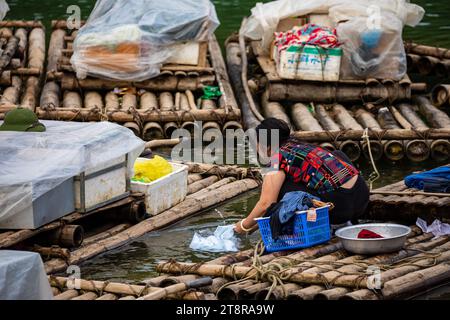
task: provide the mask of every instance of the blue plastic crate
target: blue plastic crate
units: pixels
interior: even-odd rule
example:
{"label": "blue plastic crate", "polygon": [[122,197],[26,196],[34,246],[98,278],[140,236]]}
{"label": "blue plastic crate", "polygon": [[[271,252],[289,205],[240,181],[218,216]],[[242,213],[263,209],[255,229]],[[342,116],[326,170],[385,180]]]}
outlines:
{"label": "blue plastic crate", "polygon": [[294,226],[294,235],[282,236],[277,240],[273,240],[270,225],[270,217],[264,218],[256,219],[267,252],[275,252],[289,250],[306,248],[326,242],[331,239],[331,231],[329,219],[329,206],[316,209],[317,217],[316,222],[307,222],[307,211],[297,213],[295,217]]}

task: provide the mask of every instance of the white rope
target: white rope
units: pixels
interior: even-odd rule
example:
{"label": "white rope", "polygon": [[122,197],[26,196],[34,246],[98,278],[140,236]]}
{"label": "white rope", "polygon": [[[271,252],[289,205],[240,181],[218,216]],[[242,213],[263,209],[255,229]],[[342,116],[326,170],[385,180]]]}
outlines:
{"label": "white rope", "polygon": [[376,166],[372,153],[371,149],[371,145],[369,133],[369,129],[367,127],[364,131],[363,137],[362,138],[367,144],[368,151],[371,164],[374,170],[371,174],[369,178],[369,183],[370,191],[372,191],[374,182],[376,182],[381,176]]}

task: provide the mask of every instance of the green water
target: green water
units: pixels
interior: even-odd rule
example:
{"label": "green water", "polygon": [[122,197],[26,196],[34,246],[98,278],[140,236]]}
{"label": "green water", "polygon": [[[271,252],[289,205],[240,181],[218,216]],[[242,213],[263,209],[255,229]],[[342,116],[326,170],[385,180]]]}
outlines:
{"label": "green water", "polygon": [[[159,261],[174,258],[180,261],[197,262],[215,258],[220,254],[195,253],[188,249],[193,235],[196,231],[205,229],[213,230],[220,225],[234,223],[249,213],[258,199],[259,193],[256,191],[233,200],[215,210],[210,210],[190,219],[183,221],[168,229],[150,234],[126,246],[97,257],[82,265],[82,278],[136,282],[155,275],[154,266]],[[446,0],[412,0],[423,7],[428,11],[422,23],[415,28],[406,27],[404,38],[425,44],[450,48],[450,3]],[[82,11],[83,18],[87,17],[95,2],[94,0],[84,0],[80,1],[70,0],[8,0],[11,10],[6,19],[42,20],[50,30],[50,21],[54,19],[65,19],[67,6],[75,4],[79,5]],[[222,24],[217,32],[218,39],[222,44],[228,35],[239,28],[242,17],[250,14],[250,10],[257,1],[245,0],[215,0],[217,11]],[[436,167],[436,163],[429,162],[422,164],[399,163],[395,164],[386,163],[379,166],[382,178],[376,183],[377,187],[398,181],[411,172]],[[248,238],[241,239],[240,249],[250,248],[258,239],[258,234]],[[366,178],[371,171],[370,166],[364,162],[359,166]],[[443,290],[448,293],[449,289]]]}
{"label": "green water", "polygon": [[[450,31],[450,3],[446,0],[412,0],[411,2],[415,3],[424,7],[427,12],[423,21],[415,29],[406,27],[405,34],[405,39],[412,40],[426,44],[450,48],[450,38],[448,34]],[[81,8],[83,17],[87,18],[95,2],[94,0],[17,0],[8,0],[11,10],[7,18],[10,19],[27,19],[31,20],[38,19],[44,21],[49,27],[49,22],[53,19],[62,19],[66,18],[66,11],[68,6],[76,4]],[[268,2],[266,1],[238,0],[213,0],[221,22],[217,35],[221,44],[231,32],[238,30],[243,16],[250,14],[250,9],[258,2]]]}

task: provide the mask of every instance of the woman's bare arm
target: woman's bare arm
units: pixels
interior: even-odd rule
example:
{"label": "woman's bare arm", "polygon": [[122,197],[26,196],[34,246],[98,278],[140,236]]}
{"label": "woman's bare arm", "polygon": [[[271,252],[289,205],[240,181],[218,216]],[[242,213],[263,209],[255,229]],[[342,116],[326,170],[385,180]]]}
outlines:
{"label": "woman's bare arm", "polygon": [[[283,184],[286,178],[285,172],[281,171],[271,172],[266,175],[263,183],[262,190],[260,198],[258,202],[248,217],[242,221],[242,223],[245,229],[251,229],[255,227],[256,223],[254,219],[262,217],[266,212],[267,210],[272,204],[277,202],[280,191]],[[241,227],[241,221],[235,226],[235,231],[238,233],[246,233]]]}

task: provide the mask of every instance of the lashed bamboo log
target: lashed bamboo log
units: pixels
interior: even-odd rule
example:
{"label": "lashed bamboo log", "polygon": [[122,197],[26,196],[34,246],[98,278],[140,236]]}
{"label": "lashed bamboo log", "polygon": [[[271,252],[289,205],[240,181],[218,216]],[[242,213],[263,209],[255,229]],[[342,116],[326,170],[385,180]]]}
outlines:
{"label": "lashed bamboo log", "polygon": [[[243,127],[240,122],[234,121],[227,121],[223,126],[223,131],[225,134],[227,130],[231,130],[235,131],[241,129],[243,129]],[[220,126],[219,129],[220,131]]]}
{"label": "lashed bamboo log", "polygon": [[283,101],[287,100],[291,101],[308,103],[311,101],[318,103],[332,103],[336,102],[343,103],[357,103],[362,101],[367,102],[378,102],[381,100],[387,100],[391,101],[409,99],[410,97],[410,89],[398,86],[395,91],[390,92],[383,86],[370,87],[354,86],[346,84],[341,84],[337,86],[322,83],[318,84],[304,83],[295,84],[289,83],[288,84],[280,83],[271,83],[269,87],[269,99],[272,101]]}
{"label": "lashed bamboo log", "polygon": [[431,96],[431,100],[433,104],[437,107],[442,107],[442,106],[450,104],[450,85],[441,84],[433,88]]}
{"label": "lashed bamboo log", "polygon": [[84,99],[84,103],[83,107],[87,109],[97,109],[102,110],[104,106],[102,97],[99,93],[94,91],[90,91],[90,92],[85,93]]}
{"label": "lashed bamboo log", "polygon": [[25,90],[21,99],[21,107],[31,110],[34,112],[37,105],[38,98],[40,87],[40,79],[36,77],[32,76],[26,80]]}
{"label": "lashed bamboo log", "polygon": [[447,140],[439,139],[441,140],[436,140],[432,142],[430,147],[431,157],[434,160],[441,162],[446,161],[450,156],[450,142]]}
{"label": "lashed bamboo log", "polygon": [[183,78],[179,78],[175,76],[166,76],[140,82],[136,82],[132,83],[124,81],[113,81],[89,78],[81,80],[75,78],[75,76],[65,73],[61,83],[63,90],[76,90],[80,89],[91,90],[113,90],[117,87],[128,87],[133,86],[139,89],[162,92],[167,91],[184,91],[188,90],[195,91],[202,89],[204,86],[213,85],[215,80],[215,75],[202,75],[195,78],[191,77]]}
{"label": "lashed bamboo log", "polygon": [[142,133],[141,131],[141,127],[135,122],[127,122],[123,124],[123,126],[131,130],[137,137],[141,137]]}
{"label": "lashed bamboo log", "polygon": [[42,247],[36,245],[30,248],[29,247],[29,251],[37,252],[38,253],[42,256],[47,258],[51,257],[52,258],[70,259],[70,252],[68,249],[57,247]]}
{"label": "lashed bamboo log", "polygon": [[[338,104],[334,106],[331,114],[338,125],[342,128],[346,130],[363,130],[362,126],[355,120],[346,108]],[[361,149],[358,143],[354,141],[345,141],[339,145],[339,149],[345,153],[349,157],[351,161],[357,161],[361,156]]]}
{"label": "lashed bamboo log", "polygon": [[230,281],[229,280],[221,277],[217,277],[219,278],[214,278],[212,284],[203,288],[199,289],[202,291],[207,293],[211,293],[215,295],[216,295],[219,290],[220,289],[226,284]]}
{"label": "lashed bamboo log", "polygon": [[405,48],[408,53],[412,53],[418,55],[422,55],[435,57],[441,59],[450,59],[450,53],[449,49],[443,48],[434,47],[416,44],[414,43],[405,43]]}
{"label": "lashed bamboo log", "polygon": [[287,114],[285,109],[280,103],[276,102],[270,102],[268,99],[268,93],[266,90],[262,96],[261,100],[261,104],[263,111],[264,114],[266,118],[275,118],[286,122],[291,128],[292,126],[290,119]]}
{"label": "lashed bamboo log", "polygon": [[47,64],[47,72],[56,72],[57,70],[58,62],[62,55],[62,49],[64,49],[65,42],[64,38],[66,35],[66,31],[62,29],[57,29],[52,32],[50,40],[48,53]]}
{"label": "lashed bamboo log", "polygon": [[339,131],[340,129],[339,125],[333,120],[327,111],[324,105],[319,104],[315,106],[315,114],[317,119],[324,130],[331,131]]}
{"label": "lashed bamboo log", "polygon": [[188,185],[189,185],[196,182],[201,180],[203,179],[202,175],[198,174],[189,174],[188,177]]}
{"label": "lashed bamboo log", "polygon": [[[405,153],[411,160],[415,159],[419,161],[423,160],[423,156],[419,153],[416,158],[411,156],[417,154],[410,149],[413,148],[413,144],[408,146],[405,151],[404,145],[402,141],[396,140],[389,140],[384,143],[384,152],[387,158],[391,160],[396,161],[400,160],[405,157]],[[393,115],[388,108],[384,107],[384,108],[379,109],[377,117],[379,123],[382,129],[386,130],[401,129],[399,125]]]}
{"label": "lashed bamboo log", "polygon": [[88,292],[78,296],[71,299],[73,301],[84,301],[95,300],[99,297],[98,296],[96,293],[92,292]]}
{"label": "lashed bamboo log", "polygon": [[213,175],[204,179],[194,183],[188,186],[188,190],[187,194],[190,195],[198,192],[210,186],[219,181],[219,180],[218,176]]}
{"label": "lashed bamboo log", "polygon": [[20,60],[20,67],[25,67],[28,54],[27,50],[28,46],[28,33],[26,29],[22,28],[19,28],[15,30],[14,36],[19,39],[18,47],[17,49],[16,56],[18,56]]}
{"label": "lashed bamboo log", "polygon": [[202,99],[201,102],[201,109],[204,110],[213,110],[217,109],[217,106],[214,100],[206,99]]}
{"label": "lashed bamboo log", "polygon": [[157,110],[158,108],[158,102],[157,98],[155,94],[151,92],[146,92],[140,96],[140,109],[145,110]]}
{"label": "lashed bamboo log", "polygon": [[3,27],[1,28],[0,29],[0,38],[2,38],[6,40],[7,40],[13,36],[13,32],[11,28]]}
{"label": "lashed bamboo log", "polygon": [[80,95],[78,92],[72,91],[66,91],[64,92],[63,103],[63,108],[72,109],[81,109],[83,104],[82,105],[82,100]]}
{"label": "lashed bamboo log", "polygon": [[192,281],[186,283],[182,282],[165,288],[154,288],[156,290],[138,299],[139,300],[160,300],[166,298],[170,295],[185,291],[190,289],[197,288],[210,285],[212,283],[212,279],[208,277],[209,278],[204,278]]}
{"label": "lashed bamboo log", "polygon": [[175,131],[179,129],[178,124],[175,122],[169,122],[165,124],[164,123],[163,131],[164,129],[164,134],[166,138],[170,139],[172,138]]}
{"label": "lashed bamboo log", "polygon": [[160,110],[163,111],[173,111],[174,109],[174,100],[173,95],[169,92],[164,92],[160,94],[159,98],[160,106]]}
{"label": "lashed bamboo log", "polygon": [[120,109],[120,103],[118,95],[111,91],[107,93],[105,97],[105,107],[107,111],[117,110]]}
{"label": "lashed bamboo log", "polygon": [[303,131],[313,131],[315,132],[320,131],[324,131],[323,130],[318,121],[314,117],[306,105],[300,103],[296,103],[298,104],[293,105],[291,111],[291,115],[294,123],[297,129]]}
{"label": "lashed bamboo log", "polygon": [[[121,109],[125,111],[125,110],[136,109],[138,105],[137,100],[137,96],[134,94],[125,94],[122,98]],[[129,122],[131,121],[126,121]]]}
{"label": "lashed bamboo log", "polygon": [[428,56],[421,56],[418,61],[417,64],[417,68],[420,74],[426,76],[426,75],[430,75],[434,70],[436,66],[440,61],[439,59],[434,57]]}
{"label": "lashed bamboo log", "polygon": [[74,290],[68,290],[54,297],[54,300],[69,300],[78,296],[79,295],[78,291]]}
{"label": "lashed bamboo log", "polygon": [[44,27],[41,21],[25,21],[13,20],[9,20],[7,21],[0,21],[0,28],[12,28],[10,27],[17,28],[42,28]]}
{"label": "lashed bamboo log", "polygon": [[443,78],[447,78],[450,74],[450,59],[445,59],[447,60],[440,60],[436,65],[434,70],[437,76]]}
{"label": "lashed bamboo log", "polygon": [[149,149],[155,149],[165,147],[173,147],[181,143],[181,139],[165,139],[161,140],[154,140],[146,143],[146,148]]}
{"label": "lashed bamboo log", "polygon": [[145,279],[138,284],[154,287],[161,287],[161,282],[171,276],[167,275],[162,275],[154,278],[146,279]]}
{"label": "lashed bamboo log", "polygon": [[350,289],[346,288],[338,287],[339,288],[328,289],[330,290],[325,290],[317,294],[313,299],[316,300],[337,300],[344,296],[346,294],[350,292]]}
{"label": "lashed bamboo log", "polygon": [[234,284],[228,285],[217,292],[217,296],[218,300],[238,300],[238,294],[241,289],[254,285],[255,283],[254,281],[248,280],[249,281],[245,281]]}
{"label": "lashed bamboo log", "polygon": [[418,129],[427,129],[429,128],[417,113],[418,109],[417,106],[409,105],[411,104],[402,103],[398,105],[398,107],[399,111],[412,126],[413,128]]}
{"label": "lashed bamboo log", "polygon": [[424,116],[429,124],[434,128],[450,128],[450,117],[444,112],[440,110],[433,106],[428,98],[421,96],[415,97],[414,101],[416,102],[419,108],[420,113]]}
{"label": "lashed bamboo log", "polygon": [[19,41],[19,39],[13,36],[12,35],[9,39],[5,48],[1,54],[0,59],[0,71],[2,71],[8,66],[18,47]]}
{"label": "lashed bamboo log", "polygon": [[156,122],[147,122],[144,127],[143,136],[144,140],[148,141],[155,140],[163,139],[164,137],[164,131],[160,124]]}
{"label": "lashed bamboo log", "polygon": [[[107,239],[98,242],[89,246],[83,247],[73,252],[69,264],[75,264],[80,263],[92,257],[107,251],[121,246],[147,233],[164,227],[189,216],[195,213],[232,198],[245,192],[257,188],[258,184],[255,180],[249,179],[245,179],[234,182],[215,190],[194,198],[187,199],[181,203],[159,215],[151,218],[131,227],[125,231]],[[67,265],[66,261],[56,260],[46,262],[46,269],[47,273],[53,273],[63,270]]]}
{"label": "lashed bamboo log", "polygon": [[[375,131],[381,131],[381,127],[373,115],[373,114],[362,108],[358,108],[355,112],[355,119],[361,124],[363,128],[368,128]],[[375,140],[370,142],[370,146],[373,159],[377,161],[381,159],[383,155],[383,146],[381,142]],[[370,159],[369,146],[367,142],[363,141],[362,146],[362,150],[364,155],[366,159]]]}
{"label": "lashed bamboo log", "polygon": [[116,300],[118,299],[117,295],[111,294],[105,294],[96,299],[98,301],[111,301]]}
{"label": "lashed bamboo log", "polygon": [[238,291],[237,298],[237,300],[253,300],[258,292],[268,289],[271,285],[269,282],[264,282],[260,283],[257,283],[248,287],[242,288]]}
{"label": "lashed bamboo log", "polygon": [[[270,300],[285,300],[289,294],[290,294],[301,289],[301,286],[298,285],[293,283],[287,283],[289,284],[285,284],[275,287],[275,288],[271,293],[268,298]],[[268,288],[260,290],[255,296],[255,300],[265,300],[267,297],[269,293],[269,288]]]}
{"label": "lashed bamboo log", "polygon": [[99,241],[115,235],[119,233],[128,229],[131,225],[129,224],[122,224],[115,226],[103,232],[97,234],[93,236],[87,238],[83,241],[83,245],[85,246],[90,245]]}
{"label": "lashed bamboo log", "polygon": [[299,290],[292,292],[288,295],[287,300],[313,300],[316,295],[325,290],[325,286],[320,286],[316,285],[314,286],[309,286]]}
{"label": "lashed bamboo log", "polygon": [[[13,84],[13,86],[6,88],[3,93],[0,99],[0,105],[6,105],[8,106],[13,105],[17,105],[19,101],[21,86],[14,86]],[[20,77],[18,80],[21,83]]]}
{"label": "lashed bamboo log", "polygon": [[45,32],[43,28],[35,28],[29,33],[28,64],[28,68],[34,68],[38,69],[42,71],[44,68],[46,46],[45,45]]}
{"label": "lashed bamboo log", "polygon": [[60,89],[59,85],[55,82],[54,81],[50,81],[45,84],[43,88],[40,100],[40,107],[44,110],[48,109],[57,108],[60,106]]}
{"label": "lashed bamboo log", "polygon": [[179,110],[184,111],[190,111],[191,109],[191,108],[188,97],[187,96],[185,93],[180,92],[179,95]]}
{"label": "lashed bamboo log", "polygon": [[84,238],[84,230],[82,226],[78,225],[67,225],[63,227],[58,229],[53,232],[49,233],[48,238],[51,241],[58,244],[63,247],[72,248],[80,247],[83,242]]}
{"label": "lashed bamboo log", "polygon": [[342,298],[341,296],[340,300],[379,300],[378,296],[372,291],[367,289],[364,289],[355,291],[345,294]]}
{"label": "lashed bamboo log", "polygon": [[206,174],[211,175],[216,175],[222,177],[231,177],[244,178],[253,176],[258,175],[258,172],[251,168],[246,168],[235,166],[222,166],[211,164],[185,162],[183,164],[187,165],[190,173]]}
{"label": "lashed bamboo log", "polygon": [[166,278],[161,281],[159,287],[164,288],[164,287],[168,287],[177,284],[182,283],[186,283],[199,279],[200,277],[196,275],[184,275],[180,276],[170,276]]}
{"label": "lashed bamboo log", "polygon": [[[148,112],[137,112],[143,122],[174,122],[201,121],[217,121],[217,119],[225,119],[231,121],[236,120],[240,120],[240,110],[233,110],[233,113],[223,109],[219,109],[215,110],[192,110],[188,112],[182,111],[163,111],[146,113]],[[109,111],[104,115],[97,113],[93,113],[87,110],[77,110],[81,107],[75,107],[57,108],[56,110],[46,111],[38,107],[36,112],[40,118],[57,119],[64,121],[101,121],[103,116],[107,117],[109,121],[120,123],[130,122],[135,120],[134,116],[126,110],[118,111]],[[74,91],[65,91],[69,93]]]}
{"label": "lashed bamboo log", "polygon": [[411,54],[407,54],[406,59],[407,57],[407,65],[408,73],[412,73],[413,72],[417,69],[417,65],[420,58],[420,56],[419,55]]}

